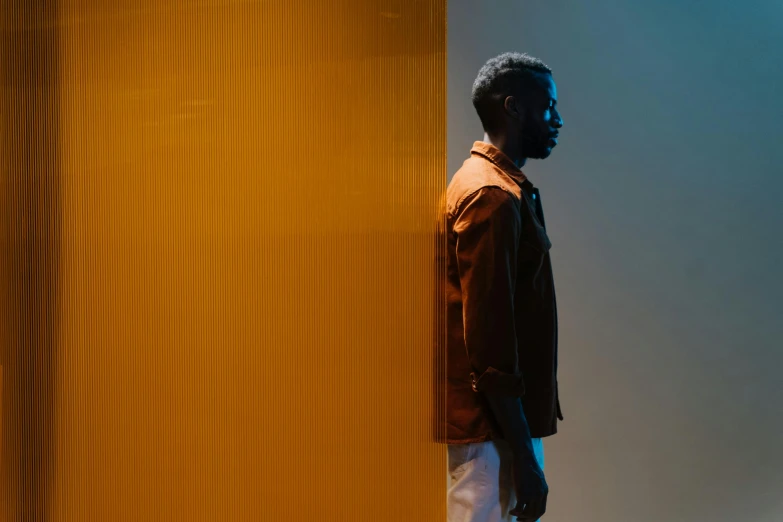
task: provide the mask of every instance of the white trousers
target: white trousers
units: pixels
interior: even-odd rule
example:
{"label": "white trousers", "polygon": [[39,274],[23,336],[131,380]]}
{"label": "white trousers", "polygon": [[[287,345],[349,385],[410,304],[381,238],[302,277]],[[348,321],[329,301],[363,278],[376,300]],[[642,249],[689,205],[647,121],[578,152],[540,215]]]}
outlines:
{"label": "white trousers", "polygon": [[[448,445],[448,469],[447,522],[512,522],[517,519],[507,513],[516,506],[516,501],[511,470],[512,454],[509,445],[502,440],[477,443]],[[544,469],[544,456],[542,438],[532,438],[536,461]]]}

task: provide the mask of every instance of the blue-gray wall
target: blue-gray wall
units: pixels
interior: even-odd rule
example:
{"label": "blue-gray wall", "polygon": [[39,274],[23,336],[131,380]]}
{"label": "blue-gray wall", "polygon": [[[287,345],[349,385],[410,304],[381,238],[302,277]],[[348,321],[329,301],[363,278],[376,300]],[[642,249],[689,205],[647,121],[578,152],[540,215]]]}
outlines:
{"label": "blue-gray wall", "polygon": [[553,67],[564,124],[559,145],[548,160],[529,162],[524,171],[541,190],[551,240],[561,321],[560,380],[564,420],[559,434],[544,441],[551,502],[545,520],[592,522],[780,522],[783,518],[783,238],[783,5],[778,0],[624,2],[620,1],[449,1],[448,56],[448,160],[450,177],[466,158],[472,142],[483,137],[470,100],[470,86],[484,60],[506,50],[528,51]]}

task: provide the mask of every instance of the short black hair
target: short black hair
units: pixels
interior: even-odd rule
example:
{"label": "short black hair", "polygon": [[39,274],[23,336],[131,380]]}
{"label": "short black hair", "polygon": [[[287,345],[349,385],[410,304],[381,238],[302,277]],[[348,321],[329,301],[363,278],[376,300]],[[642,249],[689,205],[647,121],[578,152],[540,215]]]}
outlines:
{"label": "short black hair", "polygon": [[524,97],[531,85],[535,82],[537,73],[551,74],[551,68],[540,60],[525,53],[511,52],[506,52],[488,60],[481,68],[473,84],[472,91],[472,101],[485,130],[492,130],[497,124],[496,118],[497,110],[507,96],[511,95]]}

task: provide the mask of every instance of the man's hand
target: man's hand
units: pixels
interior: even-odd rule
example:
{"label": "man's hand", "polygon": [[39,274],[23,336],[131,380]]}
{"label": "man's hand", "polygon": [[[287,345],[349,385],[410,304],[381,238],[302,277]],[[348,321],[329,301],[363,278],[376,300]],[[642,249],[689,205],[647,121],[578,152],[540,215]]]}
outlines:
{"label": "man's hand", "polygon": [[522,459],[515,456],[512,468],[515,492],[517,497],[517,506],[509,512],[512,516],[516,516],[520,522],[535,522],[545,513],[548,493],[549,489],[543,471],[535,460]]}
{"label": "man's hand", "polygon": [[489,405],[496,420],[502,429],[503,437],[509,445],[513,456],[512,465],[512,473],[517,502],[516,507],[510,511],[511,516],[516,516],[521,522],[535,522],[546,510],[546,502],[549,489],[546,483],[543,471],[536,459],[532,441],[520,398],[515,396],[505,396],[485,393],[484,396]]}

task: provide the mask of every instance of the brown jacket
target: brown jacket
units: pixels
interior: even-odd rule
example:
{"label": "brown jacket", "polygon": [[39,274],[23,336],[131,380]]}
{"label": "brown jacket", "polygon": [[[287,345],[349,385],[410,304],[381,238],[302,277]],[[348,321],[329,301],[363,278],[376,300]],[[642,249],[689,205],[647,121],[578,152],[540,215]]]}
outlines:
{"label": "brown jacket", "polygon": [[557,380],[557,319],[555,293],[549,252],[551,244],[546,232],[539,192],[505,154],[490,144],[475,141],[471,154],[449,184],[446,195],[447,271],[446,292],[447,304],[447,412],[446,443],[480,442],[498,438],[500,432],[483,397],[484,393],[520,396],[532,438],[544,437],[557,433],[557,419],[563,419],[559,404]]}

